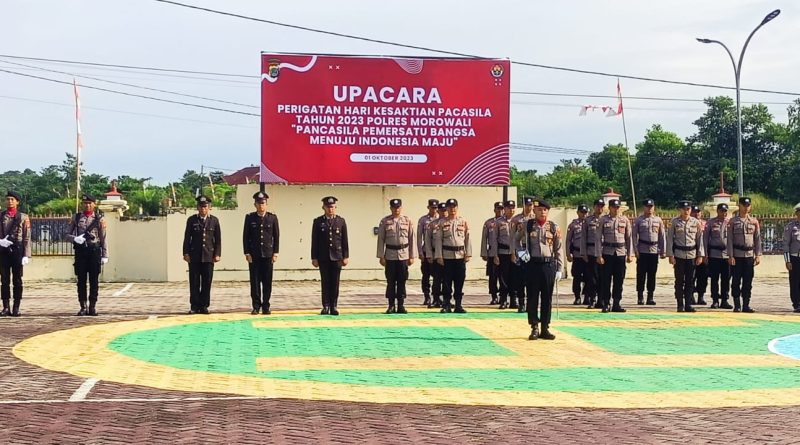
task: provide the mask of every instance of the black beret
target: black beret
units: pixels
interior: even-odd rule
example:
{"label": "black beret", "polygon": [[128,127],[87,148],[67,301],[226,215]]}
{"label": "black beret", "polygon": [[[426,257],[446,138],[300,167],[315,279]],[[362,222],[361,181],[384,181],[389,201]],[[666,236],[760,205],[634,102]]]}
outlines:
{"label": "black beret", "polygon": [[403,206],[402,205],[402,200],[397,198],[389,200],[389,205],[394,208]]}
{"label": "black beret", "polygon": [[620,207],[621,205],[620,200],[616,198],[611,198],[608,203],[609,207]]}
{"label": "black beret", "polygon": [[458,205],[458,203],[457,199],[451,198],[446,201],[446,206],[451,207],[457,207]]}
{"label": "black beret", "polygon": [[534,199],[533,202],[533,206],[536,207],[541,207],[545,208],[549,210],[551,208],[549,203],[542,199]]}
{"label": "black beret", "polygon": [[82,201],[85,202],[96,202],[96,199],[91,195],[87,194],[83,194],[81,198]]}
{"label": "black beret", "polygon": [[499,201],[494,203],[494,209],[502,209],[504,206],[503,202],[501,201]]}
{"label": "black beret", "polygon": [[262,201],[266,201],[269,197],[269,195],[264,192],[258,192],[253,195],[253,197],[254,201],[258,202]]}
{"label": "black beret", "polygon": [[728,204],[724,203],[721,203],[717,205],[717,210],[722,210],[726,211],[729,209]]}
{"label": "black beret", "polygon": [[687,200],[680,200],[682,201],[678,201],[677,208],[681,209],[690,208],[692,207],[691,202]]}
{"label": "black beret", "polygon": [[751,204],[751,199],[748,197],[740,197],[738,202],[740,203],[738,204],[749,205]]}
{"label": "black beret", "polygon": [[208,197],[201,195],[196,198],[197,205],[200,206],[205,206],[210,205],[212,201]]}
{"label": "black beret", "polygon": [[504,202],[504,207],[516,208],[516,204],[515,200],[508,200]]}
{"label": "black beret", "polygon": [[436,199],[429,199],[428,202],[428,207],[438,207],[439,203],[440,202]]}
{"label": "black beret", "polygon": [[598,199],[593,202],[593,206],[598,206],[605,207],[605,201],[601,198]]}
{"label": "black beret", "polygon": [[646,206],[654,206],[655,204],[653,199],[648,199],[650,198],[643,200],[643,205]]}
{"label": "black beret", "polygon": [[331,196],[329,196],[322,198],[322,200],[323,204],[327,205],[331,205],[336,203],[339,200],[335,197]]}
{"label": "black beret", "polygon": [[8,191],[7,192],[6,197],[12,197],[16,199],[18,201],[22,201],[22,198],[20,194],[14,191],[10,190]]}
{"label": "black beret", "polygon": [[583,204],[581,204],[577,207],[577,211],[580,212],[588,212],[588,208],[587,205]]}

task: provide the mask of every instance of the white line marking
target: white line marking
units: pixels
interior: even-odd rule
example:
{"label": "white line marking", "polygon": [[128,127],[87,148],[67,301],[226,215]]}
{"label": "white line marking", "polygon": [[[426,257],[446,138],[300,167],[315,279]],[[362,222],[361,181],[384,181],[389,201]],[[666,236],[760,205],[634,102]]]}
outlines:
{"label": "white line marking", "polygon": [[116,291],[113,295],[115,297],[121,296],[121,295],[129,290],[133,285],[133,283],[128,283],[127,285],[120,290]]}
{"label": "white line marking", "polygon": [[84,402],[101,403],[108,402],[112,403],[123,402],[159,402],[157,403],[172,402],[205,401],[224,401],[229,400],[233,401],[240,400],[263,400],[272,399],[276,397],[232,396],[222,396],[220,397],[197,397],[175,398],[104,398],[72,400],[72,398],[69,400],[0,400],[0,405],[25,404],[56,404],[65,403]]}
{"label": "white line marking", "polygon": [[775,347],[778,341],[785,340],[796,337],[800,337],[800,334],[795,334],[791,335],[778,338],[771,340],[768,344],[768,349],[775,354],[794,359],[798,359],[798,357],[783,353],[776,350]]}
{"label": "white line marking", "polygon": [[94,378],[89,378],[83,382],[79,388],[72,394],[68,401],[71,402],[84,401],[88,394],[99,380]]}
{"label": "white line marking", "polygon": [[151,315],[146,319],[150,320],[154,320],[158,318],[158,315]]}

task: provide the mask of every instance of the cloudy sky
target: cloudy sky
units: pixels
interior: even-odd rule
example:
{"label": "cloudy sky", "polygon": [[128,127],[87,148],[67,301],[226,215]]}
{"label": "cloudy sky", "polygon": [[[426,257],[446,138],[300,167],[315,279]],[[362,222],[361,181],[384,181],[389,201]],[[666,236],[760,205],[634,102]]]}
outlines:
{"label": "cloudy sky", "polygon": [[[747,35],[771,10],[781,8],[781,15],[756,33],[747,50],[741,87],[799,93],[800,2],[793,0],[598,0],[530,1],[414,0],[393,1],[357,0],[295,0],[288,2],[257,0],[184,0],[184,3],[285,23],[412,45],[523,62],[669,80],[733,86],[733,66],[721,46],[696,43],[696,36],[725,41],[737,57]],[[437,56],[428,52],[320,34],[207,13],[151,0],[3,0],[0,12],[0,70],[71,82],[73,74],[85,85],[258,114],[259,98],[260,51],[285,52]],[[180,177],[188,168],[236,169],[259,162],[259,121],[257,117],[143,99],[82,88],[84,160],[88,172],[146,177],[163,184]],[[623,142],[622,121],[596,113],[578,117],[581,105],[614,105],[614,98],[567,97],[562,95],[615,95],[616,78],[512,65],[511,142],[598,152],[604,144]],[[0,171],[41,167],[63,161],[65,152],[75,151],[75,126],[71,86],[0,71]],[[632,148],[656,122],[686,138],[695,131],[692,123],[705,109],[701,102],[628,99],[625,103],[629,142]],[[621,79],[624,96],[699,100],[712,95],[733,93],[710,88]],[[545,172],[568,154],[512,149],[512,164]],[[799,96],[743,92],[741,100],[766,102],[778,121],[786,122],[786,104]],[[234,77],[102,67],[6,57],[25,57],[243,75]],[[232,102],[222,103],[101,82],[112,81]]]}

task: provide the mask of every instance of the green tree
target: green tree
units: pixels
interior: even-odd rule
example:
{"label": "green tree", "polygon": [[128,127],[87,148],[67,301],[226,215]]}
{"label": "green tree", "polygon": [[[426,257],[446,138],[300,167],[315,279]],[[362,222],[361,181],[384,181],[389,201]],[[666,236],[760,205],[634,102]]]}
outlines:
{"label": "green tree", "polygon": [[[631,196],[630,179],[628,164],[629,153],[623,144],[606,144],[601,152],[592,153],[587,160],[592,169],[603,182],[605,188],[612,188],[623,196],[624,199]],[[636,160],[631,159],[631,163],[634,164]],[[637,166],[632,165],[633,169]]]}

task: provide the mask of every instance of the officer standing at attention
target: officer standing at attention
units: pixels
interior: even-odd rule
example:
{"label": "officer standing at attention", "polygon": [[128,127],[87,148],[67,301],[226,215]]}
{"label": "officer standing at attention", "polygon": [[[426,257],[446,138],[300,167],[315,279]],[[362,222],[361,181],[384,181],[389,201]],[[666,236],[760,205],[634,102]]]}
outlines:
{"label": "officer standing at attention", "polygon": [[496,272],[496,268],[492,259],[488,253],[490,233],[494,231],[496,220],[502,215],[503,209],[503,202],[494,202],[494,216],[486,220],[482,229],[480,257],[486,262],[486,275],[488,278],[488,290],[491,296],[490,305],[498,304],[498,276]]}
{"label": "officer standing at attention", "polygon": [[[441,224],[440,229],[434,233],[434,240],[436,251],[436,259],[439,265],[444,267],[444,299],[440,313],[447,313],[451,312],[459,313],[466,313],[462,305],[463,288],[466,272],[466,263],[470,260],[472,253],[469,235],[469,229],[467,221],[462,217],[458,216],[458,200],[451,198],[446,201],[448,216]],[[455,298],[455,309],[452,311],[450,302],[451,296]]]}
{"label": "officer standing at attention", "polygon": [[[563,266],[561,255],[561,233],[556,223],[548,220],[550,206],[546,201],[539,199],[534,199],[532,204],[534,209],[535,217],[526,221],[525,232],[518,231],[516,236],[525,237],[530,258],[526,265],[526,285],[528,322],[532,329],[528,340],[535,340],[539,338],[547,340],[554,340],[555,336],[549,330],[551,316],[553,288],[556,281],[561,279]],[[541,332],[537,329],[541,322]],[[541,310],[538,309],[541,300]]]}
{"label": "officer standing at attention", "polygon": [[644,294],[645,286],[647,290],[647,305],[655,305],[654,294],[659,257],[664,259],[666,243],[664,225],[662,219],[654,214],[655,206],[653,199],[645,199],[643,203],[644,207],[643,214],[634,221],[633,240],[637,261],[636,287],[637,291],[637,305],[645,305]]}
{"label": "officer standing at attention", "polygon": [[[693,291],[697,293],[697,297],[696,304],[705,306],[708,303],[703,298],[708,286],[708,268],[705,260],[703,263],[696,266],[693,287]],[[702,232],[705,233],[706,221],[702,217],[702,213],[700,207],[696,205],[692,205],[690,215],[699,221]],[[695,301],[693,295],[692,297],[693,304]]]}
{"label": "officer standing at attention", "polygon": [[[627,312],[621,307],[622,289],[626,271],[626,263],[632,262],[633,255],[632,232],[631,225],[627,217],[619,213],[620,199],[610,199],[609,204],[609,214],[600,217],[595,238],[595,254],[598,264],[602,266],[602,294],[603,305],[602,312]],[[613,294],[613,306],[610,305]]]}
{"label": "officer standing at attention", "polygon": [[318,217],[313,221],[311,243],[311,255],[313,267],[319,267],[321,279],[322,308],[321,315],[339,315],[338,307],[339,287],[341,269],[348,264],[349,256],[349,247],[346,221],[336,214],[337,197],[329,196],[322,199],[324,214]]}
{"label": "officer standing at attention", "polygon": [[[518,312],[525,312],[525,282],[526,278],[525,269],[525,264],[521,263],[517,265],[516,261],[511,268],[511,286],[513,293],[510,294],[510,309],[518,309]],[[525,237],[518,237],[515,232],[520,231],[524,232],[527,219],[533,218],[533,202],[534,198],[531,196],[523,196],[523,208],[521,212],[512,218],[512,240],[520,240],[524,241]],[[514,251],[526,249],[524,245],[515,243],[512,247]]]}
{"label": "officer standing at attention", "polygon": [[432,277],[432,303],[427,307],[432,308],[442,308],[442,303],[441,298],[443,294],[444,268],[436,260],[436,254],[437,250],[434,241],[436,233],[441,230],[441,223],[445,221],[448,214],[445,201],[440,201],[437,210],[438,217],[430,222],[426,228],[425,253],[426,258],[430,265]]}
{"label": "officer standing at attention", "polygon": [[[23,292],[23,267],[29,263],[31,256],[31,223],[27,215],[18,210],[18,206],[21,200],[21,195],[14,191],[8,191],[6,195],[6,208],[0,215],[0,267],[1,289],[3,309],[0,315],[5,316],[18,316]],[[13,274],[13,308],[10,308],[12,276]]]}
{"label": "officer standing at attention", "polygon": [[717,206],[717,217],[710,219],[706,224],[703,239],[705,246],[706,256],[704,260],[708,267],[711,283],[712,308],[733,309],[728,301],[730,284],[730,266],[728,262],[727,243],[728,205],[720,202]]}
{"label": "officer standing at attention", "polygon": [[583,305],[588,304],[586,284],[587,266],[582,250],[585,236],[584,228],[586,217],[588,213],[588,207],[584,204],[580,204],[577,209],[578,218],[575,219],[569,224],[566,237],[567,252],[566,257],[568,262],[572,262],[571,273],[573,278],[572,289],[575,298],[573,304],[576,305],[581,305],[581,293],[583,290]]}
{"label": "officer standing at attention", "polygon": [[503,309],[508,308],[508,299],[511,291],[510,286],[510,277],[512,264],[513,242],[511,238],[512,226],[511,220],[514,216],[515,200],[509,200],[504,203],[504,212],[502,216],[498,218],[494,226],[494,230],[489,235],[489,250],[488,254],[496,269],[496,272],[499,279],[499,309]]}
{"label": "officer standing at attention", "polygon": [[750,215],[751,207],[751,199],[747,197],[740,197],[738,215],[733,217],[728,224],[727,250],[733,275],[732,292],[734,303],[734,312],[740,312],[752,313],[756,311],[750,307],[752,283],[754,272],[754,267],[760,264],[762,252],[760,228],[760,223],[756,218]]}
{"label": "officer standing at attention", "polygon": [[385,294],[388,301],[388,307],[385,314],[399,313],[403,314],[407,313],[404,303],[406,296],[406,282],[408,278],[408,268],[412,265],[417,254],[414,229],[412,220],[407,216],[401,214],[403,202],[399,199],[391,199],[389,202],[391,214],[383,218],[379,223],[377,246],[377,256],[381,265],[385,267],[385,276],[387,280],[387,286]]}
{"label": "officer standing at attention", "polygon": [[198,196],[196,200],[198,213],[189,217],[186,224],[183,243],[183,258],[189,265],[190,314],[209,314],[208,308],[210,304],[210,291],[213,279],[214,265],[221,259],[221,231],[218,218],[210,214],[211,200],[205,196]]}
{"label": "officer standing at attention", "polygon": [[[76,315],[81,316],[86,315],[97,316],[96,305],[99,289],[98,280],[102,265],[106,264],[108,260],[108,249],[106,239],[106,232],[107,224],[102,214],[95,209],[96,202],[95,198],[85,193],[81,198],[82,202],[83,212],[75,214],[68,226],[66,233],[66,240],[73,243],[74,251],[74,267],[77,278],[77,288],[80,310]],[[87,292],[86,288],[87,278],[89,283],[88,306],[87,305]]]}
{"label": "officer standing at attention", "polygon": [[437,209],[439,203],[437,199],[429,199],[427,208],[429,212],[418,219],[417,228],[415,233],[417,244],[417,251],[420,257],[421,271],[422,275],[421,284],[424,300],[422,304],[430,308],[432,303],[431,296],[431,272],[432,264],[428,260],[426,253],[427,232],[428,224],[432,221],[437,218]]}
{"label": "officer standing at attention", "polygon": [[700,221],[690,215],[691,203],[687,201],[681,201],[677,204],[681,214],[671,220],[671,225],[667,233],[667,254],[670,264],[674,266],[675,278],[675,296],[677,304],[677,312],[693,312],[697,311],[692,307],[692,295],[694,287],[694,280],[695,266],[703,262],[705,254],[702,227]]}
{"label": "officer standing at attention", "polygon": [[273,271],[273,264],[277,261],[279,250],[279,242],[280,236],[278,219],[276,215],[267,211],[268,194],[259,191],[253,195],[255,211],[246,215],[244,222],[243,237],[243,245],[245,258],[248,264],[252,305],[251,315],[258,315],[260,310],[264,315],[271,314],[270,301],[272,289]]}
{"label": "officer standing at attention", "polygon": [[800,203],[794,207],[795,219],[786,224],[783,236],[783,247],[786,266],[789,273],[790,297],[793,307],[795,313],[800,313]]}
{"label": "officer standing at attention", "polygon": [[595,248],[597,241],[597,233],[599,225],[599,221],[603,213],[605,202],[602,198],[595,200],[593,207],[593,214],[586,217],[584,224],[584,236],[582,240],[581,252],[585,261],[587,266],[585,291],[587,302],[587,308],[602,309],[603,305],[602,300],[599,296],[603,289],[602,282],[602,266],[597,260]]}

